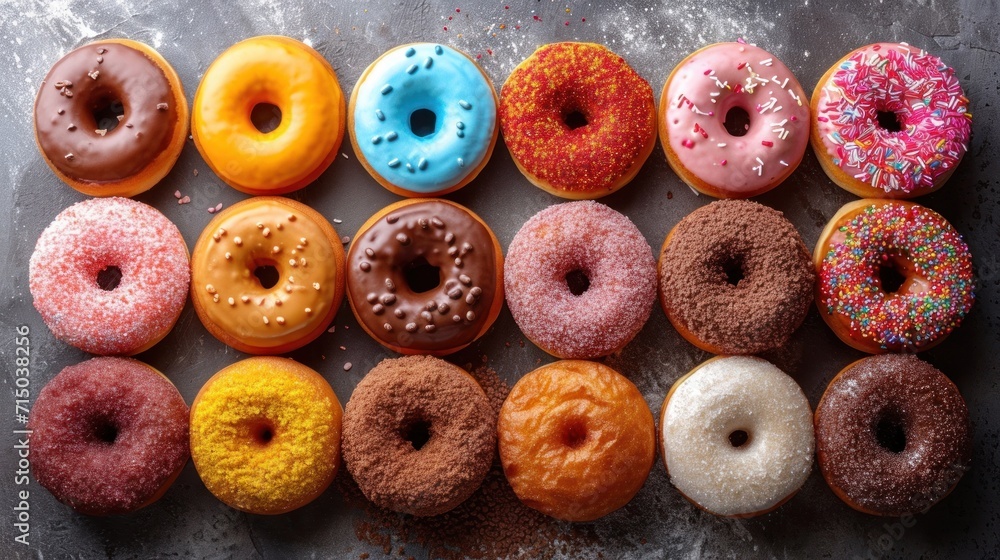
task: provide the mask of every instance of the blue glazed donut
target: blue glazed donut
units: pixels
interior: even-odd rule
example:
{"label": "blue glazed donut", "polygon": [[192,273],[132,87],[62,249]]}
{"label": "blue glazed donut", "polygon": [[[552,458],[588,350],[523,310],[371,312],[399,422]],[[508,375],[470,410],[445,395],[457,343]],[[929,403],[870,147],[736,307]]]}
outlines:
{"label": "blue glazed donut", "polygon": [[461,188],[476,176],[489,159],[497,137],[497,97],[490,80],[468,56],[450,47],[428,43],[415,43],[397,47],[387,52],[370,65],[362,75],[351,96],[348,128],[354,150],[369,173],[383,186],[399,195],[412,197],[444,194]]}

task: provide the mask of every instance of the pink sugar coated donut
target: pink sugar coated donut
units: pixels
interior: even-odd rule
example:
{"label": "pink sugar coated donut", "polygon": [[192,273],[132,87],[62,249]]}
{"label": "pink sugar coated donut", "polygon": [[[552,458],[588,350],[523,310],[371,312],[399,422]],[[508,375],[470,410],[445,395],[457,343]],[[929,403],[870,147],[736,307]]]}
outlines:
{"label": "pink sugar coated donut", "polygon": [[[111,197],[80,202],[62,211],[40,236],[29,263],[29,285],[34,304],[46,324],[57,338],[87,352],[100,355],[131,355],[148,349],[165,336],[176,322],[186,300],[190,278],[190,267],[187,247],[177,227],[153,207],[125,198]],[[98,276],[109,267],[117,267],[122,274],[118,285],[109,291],[98,285]]]}
{"label": "pink sugar coated donut", "polygon": [[525,335],[546,352],[561,358],[593,358],[608,355],[621,349],[637,334],[649,317],[656,293],[656,265],[650,246],[637,228],[627,217],[604,205],[593,201],[581,201],[555,205],[543,210],[528,220],[515,236],[510,246],[504,268],[506,299],[514,319]]}
{"label": "pink sugar coated donut", "polygon": [[36,480],[60,501],[83,513],[94,515],[127,514],[156,500],[173,480],[189,458],[189,408],[173,384],[151,367],[136,360],[112,357],[99,357],[65,368],[42,389],[30,413],[32,471]]}

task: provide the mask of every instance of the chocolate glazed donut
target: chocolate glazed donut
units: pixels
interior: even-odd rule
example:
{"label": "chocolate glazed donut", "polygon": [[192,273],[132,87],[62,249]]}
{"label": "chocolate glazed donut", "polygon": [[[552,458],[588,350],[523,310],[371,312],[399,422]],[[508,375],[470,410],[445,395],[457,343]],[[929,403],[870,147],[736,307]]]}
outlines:
{"label": "chocolate glazed donut", "polygon": [[445,200],[411,199],[391,205],[378,213],[363,225],[348,253],[347,290],[352,309],[361,326],[380,343],[400,353],[442,355],[459,350],[480,337],[492,325],[503,303],[502,256],[497,239],[487,226],[473,213],[461,206]]}

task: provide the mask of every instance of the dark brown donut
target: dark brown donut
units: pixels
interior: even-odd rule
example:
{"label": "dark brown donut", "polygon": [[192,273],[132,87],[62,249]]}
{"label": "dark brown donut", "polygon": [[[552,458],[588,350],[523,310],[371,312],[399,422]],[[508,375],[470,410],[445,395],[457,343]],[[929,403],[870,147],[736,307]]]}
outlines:
{"label": "dark brown donut", "polygon": [[445,361],[426,355],[384,360],[369,372],[355,389],[345,409],[342,446],[345,465],[366,497],[380,507],[417,516],[431,516],[449,511],[464,501],[479,487],[490,468],[496,452],[496,414],[477,382],[465,371]]}
{"label": "dark brown donut", "polygon": [[816,440],[819,467],[831,489],[850,506],[862,512],[878,515],[896,516],[925,510],[949,494],[969,466],[971,459],[971,443],[968,411],[960,392],[947,377],[931,365],[912,355],[889,355],[871,356],[853,363],[839,373],[828,386],[815,413]]}
{"label": "dark brown donut", "polygon": [[659,283],[661,303],[670,321],[685,338],[702,349],[718,354],[755,354],[782,346],[803,321],[812,302],[815,276],[810,254],[794,226],[777,211],[757,203],[743,200],[720,200],[698,209],[684,218],[667,236],[659,259]]}

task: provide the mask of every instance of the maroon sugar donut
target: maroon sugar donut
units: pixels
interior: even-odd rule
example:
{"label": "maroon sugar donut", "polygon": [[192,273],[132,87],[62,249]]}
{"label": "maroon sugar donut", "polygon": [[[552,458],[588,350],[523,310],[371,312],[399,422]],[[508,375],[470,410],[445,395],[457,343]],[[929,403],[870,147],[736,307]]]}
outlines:
{"label": "maroon sugar donut", "polygon": [[650,247],[641,233],[627,217],[604,205],[593,201],[579,201],[550,206],[529,219],[515,236],[509,248],[504,270],[506,300],[515,321],[525,335],[540,348],[557,357],[571,359],[595,358],[617,352],[634,338],[649,317],[656,293],[656,264]]}
{"label": "maroon sugar donut", "polygon": [[679,222],[667,235],[659,258],[659,287],[661,304],[669,320],[683,337],[703,350],[717,354],[754,354],[781,347],[802,323],[811,305],[816,276],[809,252],[796,229],[780,212],[757,203],[744,200],[721,200],[697,209]]}
{"label": "maroon sugar donut", "polygon": [[82,513],[93,515],[109,515],[129,513],[157,501],[176,478],[189,458],[189,408],[173,384],[157,370],[139,361],[123,358],[99,357],[65,368],[42,388],[30,415],[32,470],[37,481],[60,501]]}
{"label": "maroon sugar donut", "polygon": [[496,455],[496,414],[476,380],[464,370],[440,359],[428,356],[410,356],[380,361],[356,387],[344,412],[342,449],[346,466],[366,497],[380,507],[417,516],[433,516],[449,511],[467,499],[481,485]]}
{"label": "maroon sugar donut", "polygon": [[132,355],[150,348],[165,336],[177,321],[186,300],[190,278],[190,267],[187,246],[176,226],[155,208],[129,199],[112,197],[79,202],[61,212],[41,234],[29,263],[29,286],[34,305],[49,328],[57,338],[89,353],[101,355]]}
{"label": "maroon sugar donut", "polygon": [[874,515],[897,516],[925,510],[948,495],[969,467],[971,459],[971,441],[968,411],[960,392],[947,377],[931,365],[912,355],[889,355],[864,358],[847,366],[829,384],[815,412],[816,443],[820,469],[829,486],[845,502],[856,510]]}

